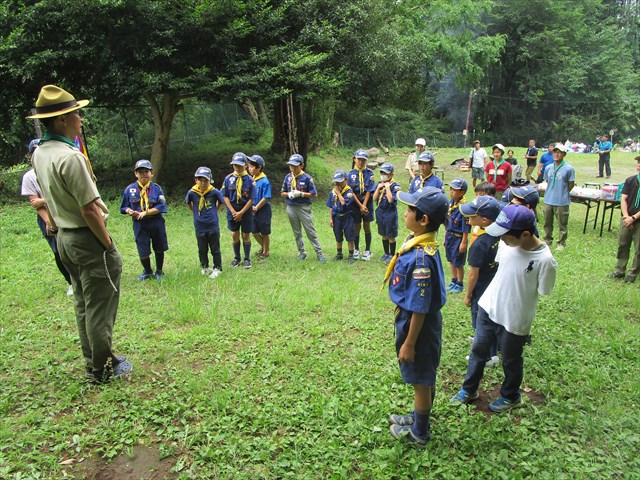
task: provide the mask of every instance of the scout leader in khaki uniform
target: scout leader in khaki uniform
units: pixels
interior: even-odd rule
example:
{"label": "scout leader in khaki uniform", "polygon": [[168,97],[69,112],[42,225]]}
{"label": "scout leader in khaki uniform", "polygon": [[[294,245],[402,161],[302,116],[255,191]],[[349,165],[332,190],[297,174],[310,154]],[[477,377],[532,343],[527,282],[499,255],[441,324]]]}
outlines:
{"label": "scout leader in khaki uniform", "polygon": [[77,100],[65,90],[53,85],[45,85],[41,90],[36,103],[36,114],[26,118],[40,120],[47,130],[32,158],[33,165],[53,220],[52,231],[57,233],[57,243],[62,261],[71,276],[74,293],[76,318],[88,380],[97,383],[107,382],[111,376],[125,375],[131,371],[133,365],[123,357],[114,355],[112,351],[112,333],[118,306],[122,259],[106,228],[105,217],[108,211],[100,197],[89,161],[75,146],[73,139],[81,134],[82,120],[80,109],[88,104],[88,100]]}

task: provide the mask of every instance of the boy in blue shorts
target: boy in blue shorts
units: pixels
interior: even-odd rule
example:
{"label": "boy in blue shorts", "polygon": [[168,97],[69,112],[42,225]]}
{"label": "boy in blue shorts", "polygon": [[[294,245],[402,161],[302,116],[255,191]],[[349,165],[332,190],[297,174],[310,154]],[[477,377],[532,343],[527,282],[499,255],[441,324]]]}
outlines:
{"label": "boy in blue shorts", "polygon": [[[199,167],[195,173],[195,184],[187,193],[185,201],[192,211],[194,219],[194,224],[197,241],[199,258],[201,266],[201,275],[207,275],[214,280],[222,273],[222,266],[220,246],[220,231],[217,207],[224,204],[224,199],[220,191],[211,185],[211,170],[206,167]],[[213,268],[209,267],[208,253],[210,249],[213,260]]]}
{"label": "boy in blue shorts", "polygon": [[523,348],[530,332],[539,294],[551,294],[556,278],[557,264],[548,246],[533,234],[535,217],[532,211],[521,205],[507,205],[498,216],[495,222],[486,228],[487,234],[502,239],[495,259],[498,264],[496,275],[478,302],[478,312],[476,322],[476,331],[465,377],[460,391],[449,400],[453,404],[467,404],[479,398],[478,389],[491,347],[496,344],[501,352],[504,377],[499,398],[489,404],[489,410],[499,413],[521,405],[520,387],[523,377]]}
{"label": "boy in blue shorts", "polygon": [[450,182],[450,196],[449,209],[446,224],[445,246],[446,258],[450,265],[452,279],[447,289],[450,293],[461,293],[464,289],[464,267],[466,260],[466,255],[468,244],[468,237],[470,229],[458,207],[466,202],[465,196],[468,186],[466,181],[460,178],[456,178]]}
{"label": "boy in blue shorts", "polygon": [[383,249],[384,253],[379,259],[386,264],[390,262],[396,251],[396,240],[398,233],[397,195],[401,188],[399,184],[393,180],[394,172],[394,168],[391,163],[385,162],[380,166],[381,180],[377,185],[373,197],[373,201],[378,205],[375,212],[378,229],[378,233],[382,238]]}
{"label": "boy in blue shorts", "polygon": [[444,223],[447,213],[447,199],[445,194],[437,188],[425,187],[412,194],[398,192],[398,200],[408,206],[405,216],[405,225],[412,233],[388,265],[384,283],[389,282],[389,293],[391,301],[395,304],[396,351],[403,382],[413,384],[414,394],[414,411],[407,415],[390,415],[390,433],[395,438],[402,438],[423,446],[430,438],[429,420],[436,383],[436,371],[440,361],[442,333],[442,320],[441,309],[446,301],[444,274],[436,240],[437,230]]}
{"label": "boy in blue shorts", "polygon": [[414,193],[419,189],[428,186],[440,189],[444,192],[444,182],[432,172],[435,161],[435,156],[429,151],[425,151],[418,157],[418,166],[421,174],[411,180],[409,188],[409,193]]}
{"label": "boy in blue shorts", "polygon": [[[247,158],[243,152],[238,152],[233,155],[231,163],[234,171],[225,177],[221,191],[227,208],[227,225],[232,237],[232,243],[234,254],[234,259],[231,263],[232,268],[243,264],[243,268],[248,269],[253,267],[250,259],[251,241],[251,233],[253,221],[253,212],[251,208],[255,197],[255,182],[246,170]],[[244,256],[244,263],[241,262],[240,243],[240,233],[242,233]]]}
{"label": "boy in blue shorts", "polygon": [[[372,196],[375,189],[375,181],[373,171],[367,168],[368,154],[365,150],[360,149],[355,152],[353,159],[355,168],[349,172],[347,181],[355,196],[354,198],[357,208],[353,209],[355,233],[355,247],[354,258],[366,261],[372,259],[371,246],[372,237],[370,224],[373,220],[374,213]],[[360,256],[360,231],[364,225],[365,237],[365,251]]]}
{"label": "boy in blue shorts", "polygon": [[[160,281],[164,276],[163,270],[164,258],[164,253],[168,248],[168,244],[164,219],[163,215],[168,211],[164,194],[160,186],[152,182],[153,168],[149,160],[142,159],[135,163],[134,171],[137,181],[127,186],[123,193],[120,208],[120,213],[132,216],[134,235],[138,252],[143,269],[143,273],[137,277],[139,281],[154,278]],[[151,245],[155,254],[156,268],[155,275],[152,270],[150,258]]]}
{"label": "boy in blue shorts", "polygon": [[272,212],[270,202],[272,195],[270,182],[264,172],[265,162],[263,158],[259,155],[254,155],[248,158],[250,172],[253,177],[256,187],[256,195],[254,199],[252,207],[253,213],[253,224],[252,231],[254,237],[261,247],[258,253],[259,258],[268,258],[270,255],[270,239]]}
{"label": "boy in blue shorts", "polygon": [[334,259],[341,260],[344,258],[342,249],[343,243],[343,239],[346,239],[348,244],[348,263],[352,265],[355,261],[354,255],[355,243],[355,234],[353,208],[355,204],[354,193],[347,183],[347,173],[343,170],[336,170],[333,176],[334,186],[325,205],[330,208],[330,216],[329,223],[333,230],[336,240],[337,253]]}

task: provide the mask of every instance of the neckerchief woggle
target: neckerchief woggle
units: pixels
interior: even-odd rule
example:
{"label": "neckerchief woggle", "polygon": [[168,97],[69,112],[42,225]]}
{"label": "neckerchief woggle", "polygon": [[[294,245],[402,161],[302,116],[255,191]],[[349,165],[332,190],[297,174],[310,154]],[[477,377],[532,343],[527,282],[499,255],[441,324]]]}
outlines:
{"label": "neckerchief woggle", "polygon": [[399,256],[417,247],[423,247],[424,250],[428,255],[433,256],[437,251],[439,244],[436,240],[436,232],[430,232],[414,237],[409,236],[397,253],[392,258],[387,268],[381,290],[382,291],[394,270],[395,265]]}
{"label": "neckerchief woggle", "polygon": [[420,177],[420,187],[423,188],[426,181],[429,178],[434,174],[432,173],[430,173],[430,174],[425,177],[424,178],[421,174]]}

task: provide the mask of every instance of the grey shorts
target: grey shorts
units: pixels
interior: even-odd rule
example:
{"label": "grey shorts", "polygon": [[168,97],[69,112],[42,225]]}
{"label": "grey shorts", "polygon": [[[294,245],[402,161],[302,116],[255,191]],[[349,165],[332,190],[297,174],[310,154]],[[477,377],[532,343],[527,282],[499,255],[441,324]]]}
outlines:
{"label": "grey shorts", "polygon": [[484,168],[478,167],[472,167],[472,178],[477,179],[484,179],[485,177]]}

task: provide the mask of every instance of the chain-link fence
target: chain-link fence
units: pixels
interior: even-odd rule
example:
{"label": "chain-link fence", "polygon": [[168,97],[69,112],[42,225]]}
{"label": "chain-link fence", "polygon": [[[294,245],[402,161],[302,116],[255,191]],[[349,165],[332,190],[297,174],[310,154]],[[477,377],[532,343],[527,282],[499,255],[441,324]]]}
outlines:
{"label": "chain-link fence", "polygon": [[[425,138],[427,144],[430,149],[434,149],[446,147],[459,148],[463,147],[465,140],[464,136],[461,132],[455,133],[445,133],[439,132],[431,134],[423,132],[408,130],[392,130],[359,128],[343,125],[336,125],[335,129],[339,134],[339,145],[342,147],[382,147],[413,147],[414,143],[417,138]],[[467,146],[469,146],[473,140],[471,137],[467,137]]]}

